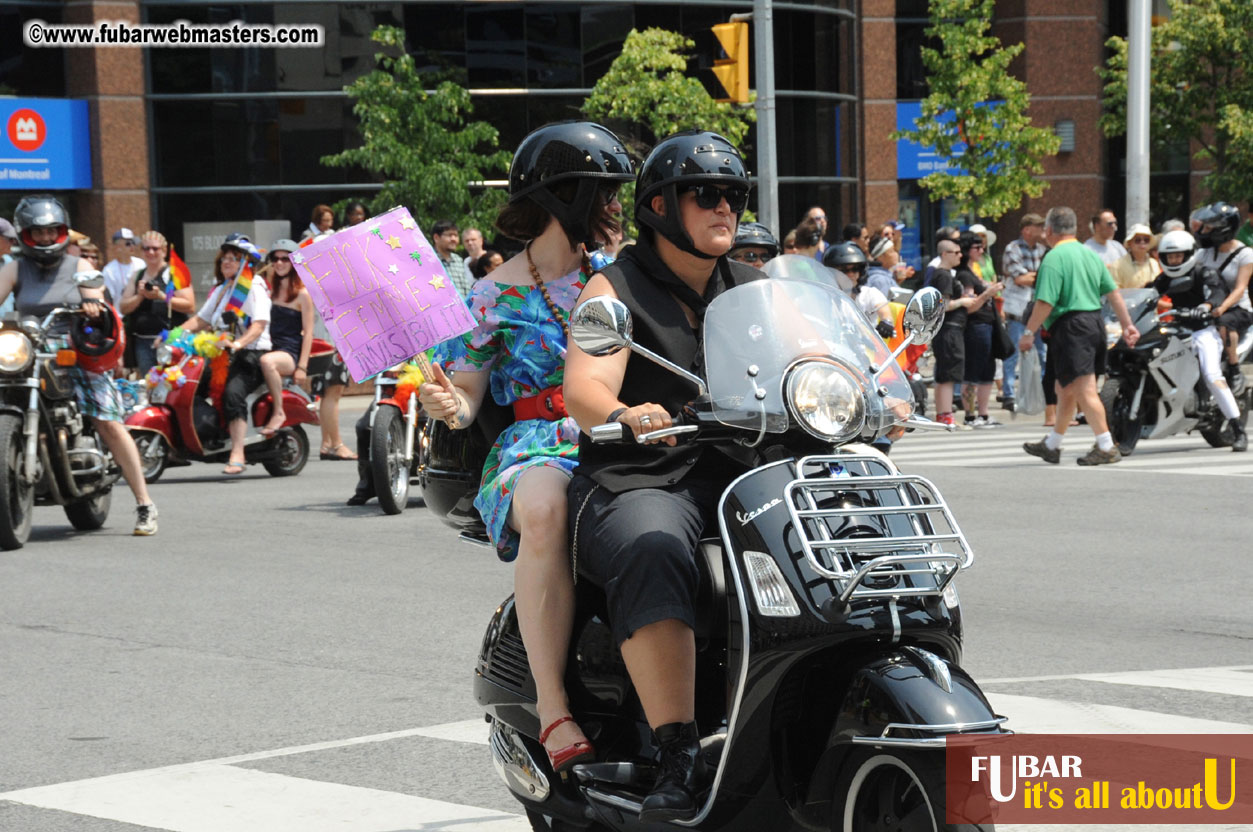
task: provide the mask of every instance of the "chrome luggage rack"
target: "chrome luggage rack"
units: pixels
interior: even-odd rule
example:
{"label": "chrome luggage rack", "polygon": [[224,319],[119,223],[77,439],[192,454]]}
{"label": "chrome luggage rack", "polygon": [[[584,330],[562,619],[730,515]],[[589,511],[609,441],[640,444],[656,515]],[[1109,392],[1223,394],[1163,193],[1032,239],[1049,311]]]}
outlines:
{"label": "chrome luggage rack", "polygon": [[[960,570],[973,564],[974,554],[938,489],[923,477],[896,473],[876,474],[875,470],[892,470],[881,457],[852,453],[804,457],[796,464],[800,477],[786,484],[785,501],[807,562],[817,574],[838,584],[840,602],[865,598],[942,595]],[[893,517],[905,517],[910,533],[881,537],[835,537],[832,524],[859,517],[879,518],[884,525]],[[869,493],[874,504],[820,508],[819,502],[842,492]],[[932,575],[934,586],[919,586],[915,576]]]}

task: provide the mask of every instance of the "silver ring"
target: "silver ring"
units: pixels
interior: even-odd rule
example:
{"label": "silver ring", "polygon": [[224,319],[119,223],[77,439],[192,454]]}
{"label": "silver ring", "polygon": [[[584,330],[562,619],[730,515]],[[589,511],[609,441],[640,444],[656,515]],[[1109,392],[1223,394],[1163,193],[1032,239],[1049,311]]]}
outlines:
{"label": "silver ring", "polygon": [[641,425],[650,424],[651,420],[649,415],[644,415],[640,417],[640,421]]}

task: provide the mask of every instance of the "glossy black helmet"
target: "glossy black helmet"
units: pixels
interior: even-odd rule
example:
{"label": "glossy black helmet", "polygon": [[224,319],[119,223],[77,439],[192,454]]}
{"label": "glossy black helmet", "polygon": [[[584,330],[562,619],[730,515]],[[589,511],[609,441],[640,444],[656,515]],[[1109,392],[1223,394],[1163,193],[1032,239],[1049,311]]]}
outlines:
{"label": "glossy black helmet", "polygon": [[[640,169],[635,196],[635,214],[637,222],[650,228],[682,250],[702,258],[713,259],[711,255],[697,249],[683,227],[679,214],[678,195],[681,186],[708,183],[742,187],[747,192],[751,184],[745,164],[737,148],[723,136],[709,131],[686,131],[664,138],[646,158]],[[663,217],[651,209],[652,198],[658,195],[664,196],[666,213]]]}
{"label": "glossy black helmet", "polygon": [[766,226],[757,222],[745,222],[739,224],[735,236],[732,250],[750,246],[767,248],[768,256],[773,257],[779,254],[779,244],[776,238]]}
{"label": "glossy black helmet", "polygon": [[867,256],[856,243],[848,241],[829,246],[823,256],[823,265],[841,272],[850,267],[859,267],[861,272],[865,273],[868,263]]}
{"label": "glossy black helmet", "polygon": [[1204,248],[1211,248],[1220,246],[1234,238],[1240,226],[1240,213],[1236,207],[1224,202],[1216,202],[1198,209],[1191,215],[1190,221],[1199,244]]}
{"label": "glossy black helmet", "polygon": [[[599,190],[616,191],[620,184],[634,179],[633,166],[621,140],[607,128],[589,121],[568,121],[545,125],[526,136],[515,152],[509,173],[509,203],[515,203],[524,198],[533,200],[556,218],[572,241],[583,242],[590,250],[597,246],[589,221]],[[578,182],[570,199],[564,199],[554,191],[554,186],[571,181]]]}
{"label": "glossy black helmet", "polygon": [[[55,263],[62,257],[69,242],[69,220],[67,211],[56,198],[49,194],[25,196],[16,207],[13,223],[19,239],[19,246],[24,256],[39,264],[48,265]],[[34,228],[57,228],[57,235],[54,241],[47,245],[37,245],[31,233]]]}

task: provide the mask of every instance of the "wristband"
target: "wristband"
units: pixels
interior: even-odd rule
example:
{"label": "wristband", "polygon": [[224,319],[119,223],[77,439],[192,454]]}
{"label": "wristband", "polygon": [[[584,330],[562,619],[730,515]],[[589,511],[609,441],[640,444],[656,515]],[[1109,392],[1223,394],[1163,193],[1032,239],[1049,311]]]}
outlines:
{"label": "wristband", "polygon": [[1028,329],[1024,329],[1023,334],[1023,336],[1027,336],[1034,337],[1035,334],[1033,330]]}
{"label": "wristband", "polygon": [[307,373],[308,371],[307,367],[303,366],[297,366],[297,370],[303,371]]}
{"label": "wristband", "polygon": [[618,421],[619,417],[629,408],[626,407],[619,407],[610,413],[606,420],[606,423],[610,423]]}

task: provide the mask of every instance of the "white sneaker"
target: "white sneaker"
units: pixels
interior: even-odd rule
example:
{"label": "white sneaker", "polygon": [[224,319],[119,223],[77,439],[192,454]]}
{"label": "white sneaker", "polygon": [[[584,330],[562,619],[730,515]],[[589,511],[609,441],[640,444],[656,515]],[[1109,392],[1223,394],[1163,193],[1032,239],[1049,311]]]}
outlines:
{"label": "white sneaker", "polygon": [[133,533],[134,536],[145,536],[156,535],[158,528],[158,512],[155,504],[150,504],[137,505],[137,519]]}
{"label": "white sneaker", "polygon": [[1003,426],[1003,424],[990,415],[988,416],[980,416],[976,418],[972,424],[972,427],[979,428],[994,428]]}

